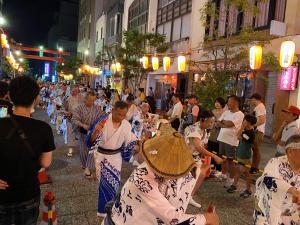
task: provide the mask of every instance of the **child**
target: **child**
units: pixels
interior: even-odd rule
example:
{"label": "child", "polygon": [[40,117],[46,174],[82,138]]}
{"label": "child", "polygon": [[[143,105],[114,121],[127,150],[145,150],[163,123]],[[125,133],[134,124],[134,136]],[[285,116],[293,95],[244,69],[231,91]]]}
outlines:
{"label": "child", "polygon": [[[252,149],[253,144],[255,139],[255,129],[254,127],[257,122],[257,118],[255,116],[251,115],[246,115],[243,122],[242,126],[238,133],[238,138],[239,136],[240,141],[239,145],[237,149],[237,157],[238,161],[243,163],[247,165],[251,165]],[[242,171],[245,174],[246,178],[246,190],[240,194],[240,197],[245,198],[247,198],[252,195],[251,190],[251,176],[248,169],[243,166],[239,165],[235,165],[235,170],[234,183],[227,190],[228,193],[233,193],[237,191],[237,184],[239,180]]]}

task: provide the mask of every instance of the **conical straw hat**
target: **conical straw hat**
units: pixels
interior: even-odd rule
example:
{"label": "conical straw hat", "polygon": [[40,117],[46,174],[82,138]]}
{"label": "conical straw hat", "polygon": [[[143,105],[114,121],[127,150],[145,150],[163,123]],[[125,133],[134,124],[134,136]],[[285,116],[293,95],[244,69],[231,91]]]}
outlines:
{"label": "conical straw hat", "polygon": [[188,148],[181,134],[172,129],[163,126],[160,130],[161,132],[157,134],[154,138],[150,139],[143,143],[142,150],[143,155],[145,160],[148,164],[155,172],[158,175],[165,178],[170,178],[172,179],[182,177],[190,171],[195,167],[195,163],[191,152]]}

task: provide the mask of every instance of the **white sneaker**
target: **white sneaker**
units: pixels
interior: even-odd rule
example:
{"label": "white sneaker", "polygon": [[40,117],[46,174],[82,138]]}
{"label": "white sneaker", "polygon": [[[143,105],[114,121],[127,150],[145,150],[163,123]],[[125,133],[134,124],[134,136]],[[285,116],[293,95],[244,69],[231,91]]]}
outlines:
{"label": "white sneaker", "polygon": [[227,180],[228,178],[226,174],[221,173],[221,174],[218,178],[221,180]]}
{"label": "white sneaker", "polygon": [[226,181],[225,186],[224,184],[224,188],[228,189],[228,187],[229,189],[234,182],[234,179],[230,178],[229,177]]}
{"label": "white sneaker", "polygon": [[97,211],[97,217],[100,217],[105,218],[107,214],[105,213],[98,213]]}
{"label": "white sneaker", "polygon": [[202,205],[198,203],[192,198],[191,198],[189,202],[189,204],[197,208],[201,208],[202,206]]}

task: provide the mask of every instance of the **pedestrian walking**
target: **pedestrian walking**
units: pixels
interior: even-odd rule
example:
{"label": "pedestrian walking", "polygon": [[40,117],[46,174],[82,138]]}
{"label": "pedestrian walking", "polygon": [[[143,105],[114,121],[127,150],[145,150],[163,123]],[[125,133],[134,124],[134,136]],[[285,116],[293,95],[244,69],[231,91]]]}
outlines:
{"label": "pedestrian walking", "polygon": [[4,118],[0,119],[0,208],[0,225],[9,225],[13,224],[20,225],[30,225],[36,224],[39,216],[40,192],[40,186],[38,178],[38,173],[41,168],[46,168],[50,166],[52,159],[52,152],[55,148],[54,139],[51,127],[47,123],[31,118],[31,114],[39,102],[39,86],[34,80],[27,76],[19,76],[11,81],[9,88],[9,94],[14,106],[14,110],[13,115],[9,118]]}
{"label": "pedestrian walking", "polygon": [[91,178],[92,174],[91,169],[95,168],[94,167],[94,162],[93,155],[88,153],[90,152],[89,151],[86,144],[86,138],[87,132],[92,124],[96,119],[98,117],[102,114],[101,107],[98,106],[94,104],[96,100],[96,94],[92,91],[91,91],[87,93],[85,98],[84,103],[80,104],[74,111],[72,118],[72,122],[76,127],[79,131],[79,139],[80,155],[80,159],[82,166],[84,170],[84,174],[86,178]]}
{"label": "pedestrian walking", "polygon": [[128,162],[132,156],[132,154],[136,144],[136,136],[131,131],[131,124],[125,119],[128,109],[128,105],[124,102],[119,101],[115,104],[111,114],[104,114],[99,117],[89,131],[87,138],[88,145],[94,152],[95,159],[96,175],[99,181],[99,187],[98,210],[97,215],[101,217],[105,217],[105,207],[107,203],[115,198],[120,185],[121,177],[122,159]]}

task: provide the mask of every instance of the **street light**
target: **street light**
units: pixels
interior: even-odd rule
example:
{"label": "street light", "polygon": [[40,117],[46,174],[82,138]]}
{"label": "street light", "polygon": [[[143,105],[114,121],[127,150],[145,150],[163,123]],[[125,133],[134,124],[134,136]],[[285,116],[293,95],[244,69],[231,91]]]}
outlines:
{"label": "street light", "polygon": [[58,50],[59,52],[63,52],[63,48],[61,47],[59,47]]}
{"label": "street light", "polygon": [[42,50],[45,48],[43,46],[39,46],[39,49]]}
{"label": "street light", "polygon": [[21,54],[21,52],[22,51],[19,50],[15,51],[15,54],[18,56],[22,55]]}
{"label": "street light", "polygon": [[1,15],[0,16],[0,26],[4,26],[6,23],[6,22],[5,18]]}
{"label": "street light", "polygon": [[86,56],[90,53],[89,52],[88,50],[85,50],[84,53]]}
{"label": "street light", "polygon": [[20,63],[21,62],[24,62],[24,59],[23,58],[19,58]]}

